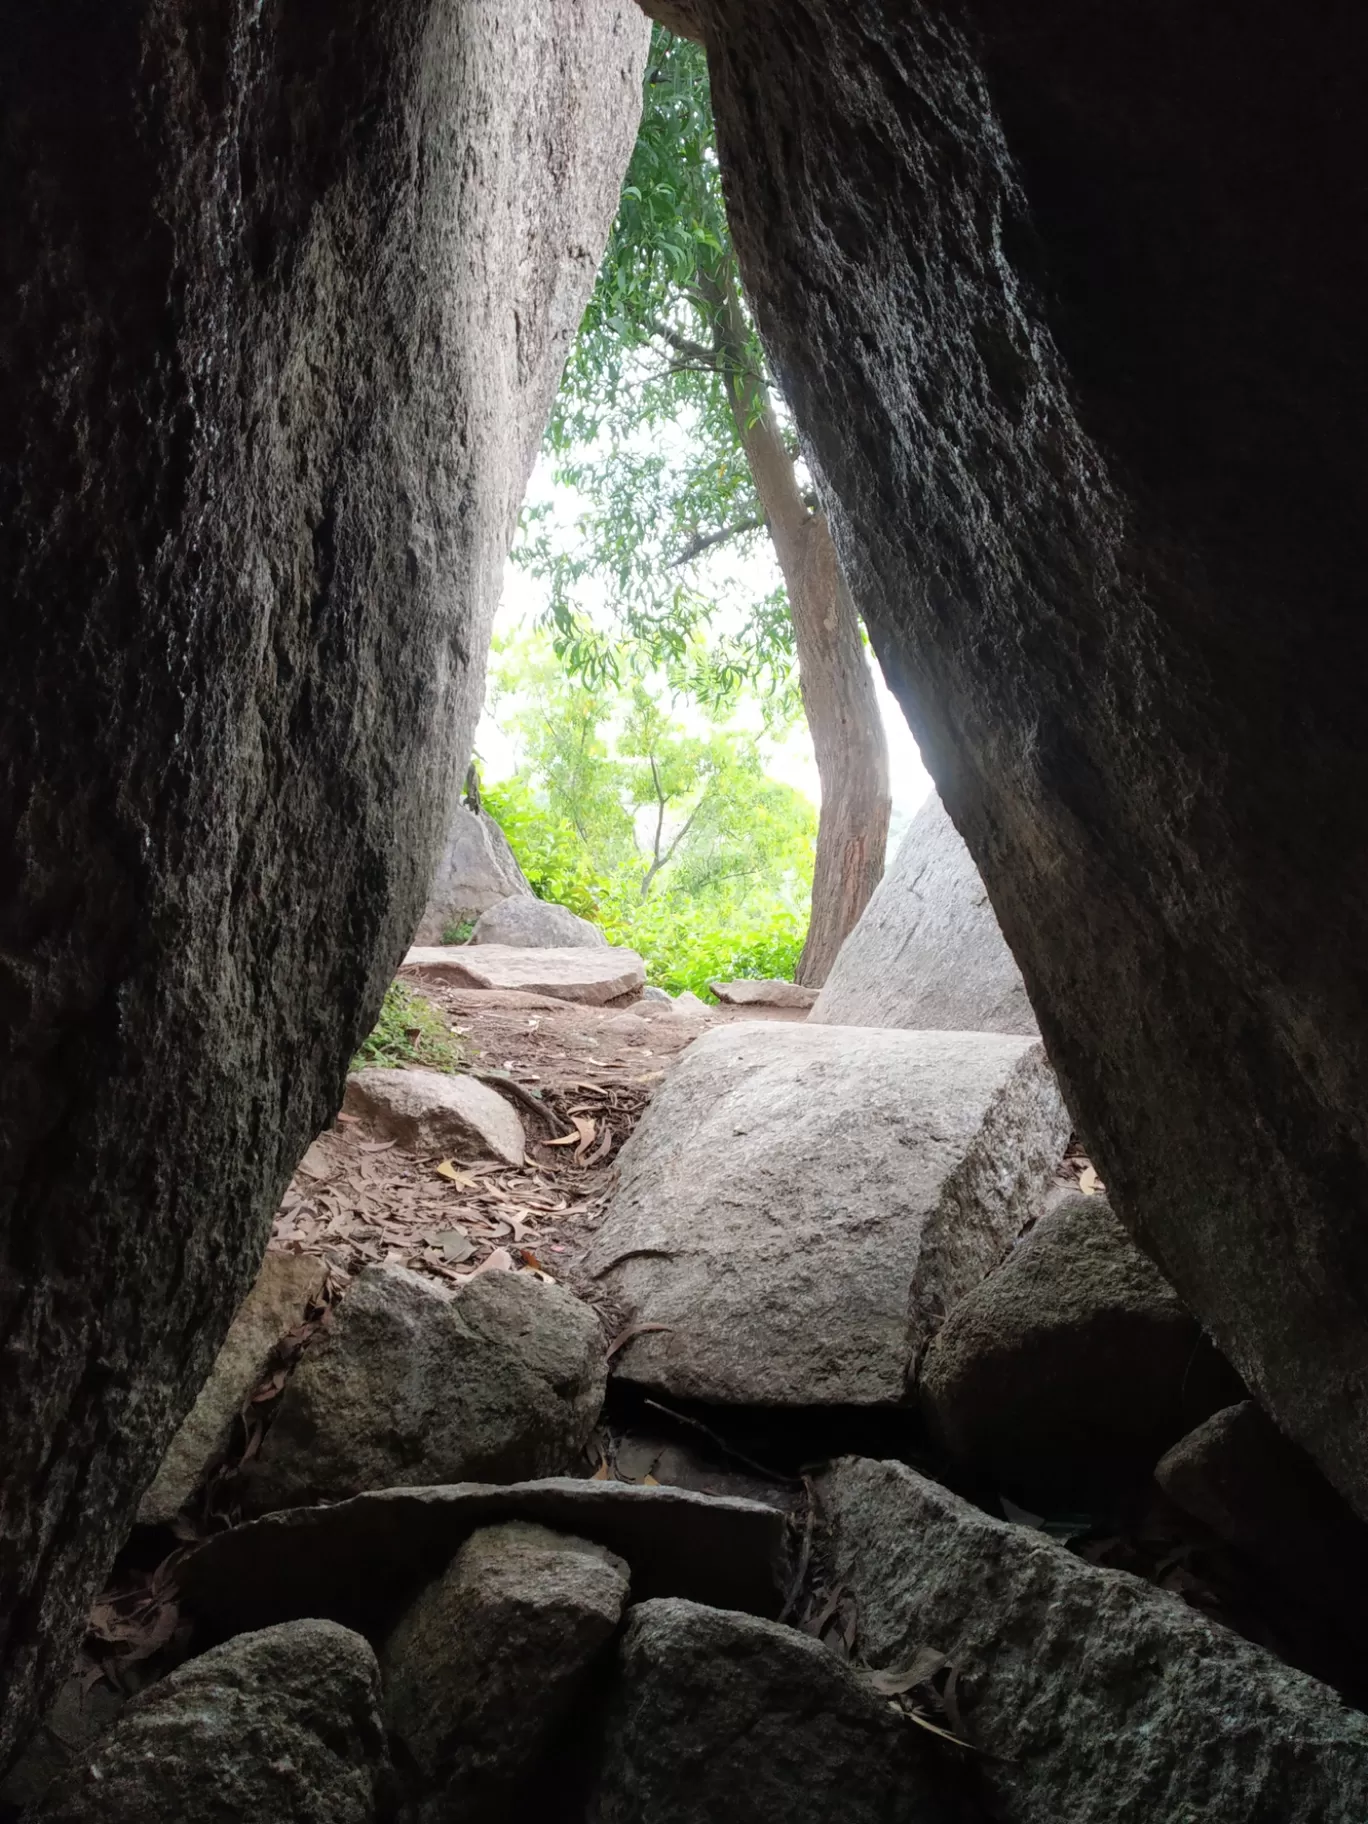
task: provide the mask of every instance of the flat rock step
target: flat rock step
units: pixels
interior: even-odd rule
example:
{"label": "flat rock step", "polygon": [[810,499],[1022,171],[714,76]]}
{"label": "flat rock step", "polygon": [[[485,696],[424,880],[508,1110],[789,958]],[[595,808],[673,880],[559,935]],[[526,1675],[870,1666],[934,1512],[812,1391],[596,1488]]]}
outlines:
{"label": "flat rock step", "polygon": [[643,959],[631,950],[607,946],[579,947],[520,947],[482,943],[478,945],[415,947],[407,953],[403,966],[469,989],[521,990],[579,1004],[600,1005],[639,993],[646,983]]}

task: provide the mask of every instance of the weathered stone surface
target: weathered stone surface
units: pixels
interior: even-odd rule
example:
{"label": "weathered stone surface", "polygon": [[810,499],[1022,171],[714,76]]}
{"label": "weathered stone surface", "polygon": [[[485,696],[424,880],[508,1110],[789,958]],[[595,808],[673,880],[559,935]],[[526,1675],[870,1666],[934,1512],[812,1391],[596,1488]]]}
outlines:
{"label": "weathered stone surface", "polygon": [[427,904],[412,940],[417,945],[442,945],[447,929],[477,918],[492,907],[514,896],[531,896],[531,890],[498,824],[490,817],[458,801],[451,814],[446,842],[429,887]]}
{"label": "weathered stone surface", "polygon": [[643,999],[650,1002],[673,1004],[673,997],[664,989],[653,984],[648,983],[642,991]]}
{"label": "weathered stone surface", "polygon": [[974,862],[935,792],[931,793],[910,825],[887,872],[842,948],[812,1011],[813,1023],[930,1030],[983,1031],[1034,1035],[1038,1028],[1017,966],[1003,938]]}
{"label": "weathered stone surface", "polygon": [[380,1671],[367,1641],[329,1621],[309,1619],[241,1636],[194,1659],[135,1699],[85,1761],[54,1788],[32,1815],[43,1824],[220,1824],[231,1817],[259,1824],[371,1824],[386,1814],[388,1760],[380,1704]]}
{"label": "weathered stone surface", "polygon": [[919,1396],[931,1429],[959,1460],[1021,1492],[1078,1490],[1118,1474],[1147,1478],[1157,1453],[1239,1393],[1239,1383],[1151,1262],[1139,1253],[1102,1197],[1077,1195],[1064,1199],[1044,1216],[990,1277],[959,1301],[927,1349],[919,1375]]}
{"label": "weathered stone surface", "polygon": [[265,1373],[276,1344],[303,1321],[310,1302],[320,1292],[326,1272],[324,1263],[316,1258],[268,1251],[255,1283],[237,1313],[196,1403],[175,1435],[153,1483],[144,1496],[137,1513],[140,1524],[168,1524],[196,1491],[209,1467],[227,1448],[235,1416]]}
{"label": "weathered stone surface", "polygon": [[0,1784],[0,1807],[11,1806],[21,1812],[39,1802],[60,1778],[68,1774],[109,1729],[128,1703],[129,1695],[102,1679],[87,1690],[88,1675],[80,1663],[58,1690],[56,1699]]}
{"label": "weathered stone surface", "polygon": [[899,1463],[844,1459],[818,1482],[819,1498],[832,1528],[833,1573],[849,1587],[858,1605],[861,1651],[872,1666],[902,1667],[920,1646],[932,1645],[950,1657],[975,1695],[965,1723],[982,1750],[984,1781],[1011,1824],[1289,1824],[1357,1824],[1368,1812],[1368,1717],[1345,1709],[1335,1693],[1136,1577],[1090,1566],[1032,1529],[998,1522]]}
{"label": "weathered stone surface", "polygon": [[620,1647],[616,1689],[610,1705],[596,1817],[603,1824],[635,1824],[646,1818],[665,1824],[921,1824],[958,1824],[965,1814],[950,1807],[932,1747],[823,1645],[794,1629],[674,1598],[636,1604]]}
{"label": "weathered stone surface", "polygon": [[906,1398],[908,1373],[939,1317],[996,1265],[1033,1208],[1066,1144],[1069,1123],[1039,1043],[1000,1035],[906,1033],[749,1021],[712,1029],[693,1043],[658,1091],[620,1158],[620,1186],[586,1257],[585,1270],[614,1295],[627,1322],[656,1322],[671,1328],[632,1339],[615,1358],[615,1373],[681,1397],[775,1405],[896,1403]]}
{"label": "weathered stone surface", "polygon": [[367,1069],[348,1076],[343,1110],[366,1119],[376,1129],[413,1151],[444,1151],[463,1158],[493,1157],[515,1166],[525,1162],[525,1133],[520,1118],[508,1101],[492,1088],[467,1074],[405,1069]]}
{"label": "weathered stone surface", "polygon": [[557,1473],[568,1465],[582,1447],[600,1412],[606,1379],[603,1330],[594,1312],[564,1288],[518,1273],[481,1273],[453,1295],[404,1268],[373,1266],[358,1275],[334,1315],[330,1329],[313,1341],[287,1385],[276,1418],[246,1480],[247,1503],[258,1513],[315,1499],[341,1499],[366,1490],[467,1480],[511,1481]]}
{"label": "weathered stone surface", "polygon": [[492,944],[410,949],[404,965],[468,989],[523,990],[574,1003],[600,1005],[639,993],[645,981],[644,964],[634,951],[613,947],[516,948]]}
{"label": "weathered stone surface", "polygon": [[515,1789],[529,1776],[618,1626],[629,1585],[628,1565],[601,1545],[522,1521],[478,1530],[465,1542],[445,1573],[421,1593],[389,1636],[382,1653],[388,1723],[430,1784],[441,1787],[445,1807],[461,1817],[484,1816],[508,1803]]}
{"label": "weathered stone surface", "polygon": [[724,1004],[738,1006],[770,1006],[806,1010],[814,1006],[818,993],[817,989],[778,978],[710,982],[708,986],[717,999]]}
{"label": "weathered stone surface", "polygon": [[472,937],[474,944],[524,948],[607,947],[607,939],[597,925],[576,915],[564,906],[529,897],[505,899],[484,913],[476,923]]}
{"label": "weathered stone surface", "polygon": [[785,1562],[786,1515],[773,1507],[744,1499],[716,1498],[680,1489],[556,1477],[507,1487],[476,1485],[389,1489],[333,1505],[278,1513],[219,1534],[197,1549],[178,1572],[188,1611],[225,1631],[261,1626],[300,1615],[327,1615],[382,1640],[420,1587],[442,1572],[464,1540],[477,1529],[520,1519],[599,1542],[628,1563],[635,1597],[674,1595],[766,1615],[778,1614],[787,1573]]}
{"label": "weathered stone surface", "polygon": [[1360,532],[1368,513],[1368,381],[1361,322],[1368,249],[1345,228],[1368,204],[1356,119],[1368,65],[1363,34],[1304,25],[1277,7],[1205,21],[1172,5],[1126,16],[1075,0],[979,0],[949,9],[920,0],[690,0],[705,35],[731,221],[749,295],[814,466],[852,593],[945,803],[985,880],[1074,1114],[1126,1223],[1276,1419],[1368,1517],[1368,972],[1368,758],[1360,681],[1368,670]]}
{"label": "weathered stone surface", "polygon": [[1326,1482],[1303,1452],[1283,1437],[1254,1401],[1242,1401],[1215,1414],[1165,1454],[1154,1473],[1161,1488],[1177,1504],[1272,1575],[1283,1590],[1317,1608],[1360,1642],[1368,1612],[1368,1593],[1363,1568],[1368,1555],[1368,1533],[1346,1503]]}
{"label": "weathered stone surface", "polygon": [[647,27],[630,0],[519,0],[478,8],[399,0],[270,6],[136,0],[108,8],[56,0],[8,20],[0,175],[0,577],[7,621],[0,705],[0,1322],[5,1436],[0,1512],[0,1764],[66,1671],[93,1592],[258,1270],[278,1198],[307,1143],[336,1113],[347,1060],[368,1028],[422,906],[452,781],[468,756],[509,538],[561,365],[592,282],[633,138]]}

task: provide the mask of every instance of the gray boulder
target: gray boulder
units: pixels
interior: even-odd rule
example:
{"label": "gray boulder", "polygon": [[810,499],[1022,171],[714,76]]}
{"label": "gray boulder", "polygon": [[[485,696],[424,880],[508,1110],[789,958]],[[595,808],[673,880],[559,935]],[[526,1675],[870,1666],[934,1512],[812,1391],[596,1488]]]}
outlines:
{"label": "gray boulder", "polygon": [[935,1746],[861,1683],[856,1674],[813,1638],[775,1623],[667,1598],[634,1606],[619,1652],[616,1689],[610,1703],[596,1821],[602,1824],[833,1824],[949,1824],[965,1815],[950,1808]]}
{"label": "gray boulder", "polygon": [[531,897],[531,889],[499,825],[489,816],[458,802],[451,815],[447,840],[430,885],[426,907],[412,941],[421,945],[441,945],[448,929],[478,918],[490,908],[513,897]]}
{"label": "gray boulder", "polygon": [[604,946],[516,947],[486,944],[410,949],[403,965],[462,988],[507,991],[525,991],[579,1004],[598,1005],[639,995],[646,979],[642,959],[630,949]]}
{"label": "gray boulder", "polygon": [[652,1002],[668,1004],[673,1007],[673,998],[666,990],[653,984],[647,983],[642,992],[643,1000]]}
{"label": "gray boulder", "polygon": [[811,1009],[819,996],[816,989],[779,978],[714,980],[707,985],[720,1003],[735,1006],[764,1006],[800,1010]]}
{"label": "gray boulder", "polygon": [[585,1269],[617,1301],[624,1323],[662,1323],[625,1344],[614,1372],[679,1397],[766,1405],[895,1404],[907,1398],[909,1371],[941,1316],[994,1267],[1036,1205],[1066,1144],[1070,1125],[1040,1043],[1001,1035],[886,1032],[757,1021],[713,1028],[691,1044],[660,1088],[620,1158],[620,1186],[586,1256]]}
{"label": "gray boulder", "polygon": [[1360,1824],[1368,1814],[1368,1716],[1346,1709],[1334,1692],[1134,1576],[1089,1565],[1032,1529],[996,1521],[900,1463],[845,1459],[819,1480],[818,1495],[831,1532],[832,1573],[857,1602],[860,1653],[874,1667],[900,1668],[927,1645],[949,1656],[974,1700],[965,1706],[965,1726],[983,1752],[981,1775],[1000,1815],[1015,1824],[1317,1824]]}
{"label": "gray boulder", "polygon": [[567,1467],[583,1446],[600,1412],[606,1380],[603,1332],[594,1311],[561,1287],[513,1272],[482,1273],[454,1294],[403,1268],[371,1266],[356,1278],[326,1331],[307,1350],[290,1380],[260,1454],[248,1469],[246,1500],[255,1512],[390,1487],[471,1480],[506,1482],[555,1473]]}
{"label": "gray boulder", "polygon": [[918,1390],[930,1427],[957,1459],[1017,1490],[1044,1498],[1123,1473],[1147,1479],[1157,1454],[1241,1392],[1240,1384],[1154,1266],[1133,1244],[1102,1197],[1078,1195],[1062,1199],[1010,1253],[996,1272],[960,1300],[925,1352]]}
{"label": "gray boulder", "polygon": [[975,864],[938,797],[933,791],[913,820],[891,864],[856,925],[845,940],[810,1016],[814,1023],[1035,1035],[1038,1028],[1018,968],[1002,935]]}
{"label": "gray boulder", "polygon": [[524,948],[589,947],[607,947],[607,939],[597,925],[576,915],[564,906],[530,897],[523,896],[503,900],[486,911],[475,924],[471,942]]}
{"label": "gray boulder", "polygon": [[325,1263],[315,1257],[268,1251],[255,1283],[237,1313],[196,1403],[176,1434],[137,1512],[140,1524],[168,1524],[194,1494],[212,1464],[227,1450],[235,1416],[266,1372],[276,1345],[303,1321],[310,1302],[320,1293],[326,1273]]}
{"label": "gray boulder", "polygon": [[333,1623],[308,1618],[238,1637],[186,1664],[132,1701],[102,1741],[27,1814],[38,1824],[226,1824],[226,1820],[251,1820],[251,1824],[370,1824],[381,1816],[389,1771],[376,1659],[365,1639]]}
{"label": "gray boulder", "polygon": [[382,1649],[387,1720],[429,1785],[441,1788],[443,1809],[466,1819],[499,1813],[532,1771],[584,1686],[587,1677],[617,1628],[630,1584],[627,1564],[599,1544],[521,1521],[477,1531],[466,1541],[445,1573],[425,1589],[402,1618]]}
{"label": "gray boulder", "polygon": [[343,1110],[363,1118],[379,1131],[414,1152],[441,1151],[463,1158],[492,1157],[517,1167],[525,1160],[525,1131],[516,1110],[498,1092],[470,1075],[426,1070],[368,1069],[348,1075]]}

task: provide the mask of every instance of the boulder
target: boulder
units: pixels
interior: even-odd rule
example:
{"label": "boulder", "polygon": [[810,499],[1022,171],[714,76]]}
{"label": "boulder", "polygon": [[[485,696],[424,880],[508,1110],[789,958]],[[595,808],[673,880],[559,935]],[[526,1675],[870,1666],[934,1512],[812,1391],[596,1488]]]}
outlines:
{"label": "boulder", "polygon": [[818,484],[850,590],[946,805],[974,859],[1118,1214],[1277,1421],[1368,1519],[1368,1263],[1362,1214],[1368,1173],[1368,762],[1361,683],[1368,666],[1360,529],[1368,518],[1368,391],[1362,356],[1363,246],[1344,229],[1368,208],[1357,117],[1368,65],[1364,40],[1277,6],[1204,17],[1170,7],[1127,15],[1074,0],[1039,0],[1025,29],[1019,0],[966,0],[952,8],[894,0],[686,0],[707,48],[728,214],[749,298]]}
{"label": "boulder", "polygon": [[759,1022],[715,1027],[690,1045],[656,1094],[619,1159],[619,1188],[588,1250],[584,1270],[615,1300],[624,1322],[667,1325],[634,1338],[616,1355],[615,1373],[678,1397],[762,1405],[896,1404],[908,1397],[908,1374],[940,1317],[995,1266],[1036,1205],[1066,1145],[1070,1125],[1039,1042],[1001,1035],[911,1033]]}
{"label": "boulder", "polygon": [[310,1303],[320,1294],[326,1274],[325,1264],[315,1257],[272,1251],[267,1252],[254,1285],[236,1315],[197,1401],[179,1429],[138,1509],[138,1522],[147,1525],[167,1524],[175,1518],[228,1447],[235,1417],[265,1374],[277,1344],[303,1322]]}
{"label": "boulder", "polygon": [[709,1011],[707,1004],[696,994],[691,990],[685,990],[681,991],[675,998],[676,1011],[696,1014],[700,1012],[705,1013]]}
{"label": "boulder", "polygon": [[476,919],[497,904],[519,896],[531,897],[531,889],[496,820],[458,801],[451,814],[446,843],[429,886],[427,904],[412,940],[417,945],[442,945],[448,929]]}
{"label": "boulder", "polygon": [[1101,1196],[1066,1196],[1044,1215],[991,1276],[957,1303],[927,1349],[919,1375],[919,1396],[931,1430],[959,1462],[1030,1498],[1086,1500],[1086,1491],[1122,1478],[1148,1480],[1156,1454],[1242,1391],[1236,1376],[1221,1359],[1153,1264],[1138,1251]]}
{"label": "boulder", "polygon": [[66,1676],[96,1590],[258,1271],[281,1194],[307,1144],[336,1115],[339,1087],[417,921],[481,704],[489,635],[520,500],[614,213],[635,130],[649,27],[632,0],[510,0],[490,7],[393,0],[320,11],[174,0],[47,0],[6,35],[6,133],[0,151],[0,477],[0,590],[8,622],[0,684],[0,1179],[7,1188],[0,1223],[5,1432],[0,1499],[0,1765]]}
{"label": "boulder", "polygon": [[403,966],[463,988],[525,991],[579,1004],[600,1005],[638,994],[645,981],[644,964],[634,951],[606,946],[542,948],[516,948],[492,944],[410,949]]}
{"label": "boulder", "polygon": [[900,1463],[844,1459],[818,1481],[818,1497],[831,1533],[831,1575],[853,1594],[858,1612],[858,1651],[873,1667],[900,1668],[927,1645],[947,1655],[973,1702],[964,1704],[964,1726],[982,1753],[982,1777],[999,1816],[1022,1824],[1358,1824],[1368,1813],[1368,1717],[1345,1708],[1336,1693],[1137,1577],[1089,1565],[1034,1529],[997,1521]]}
{"label": "boulder", "polygon": [[325,1614],[382,1641],[422,1586],[441,1574],[465,1539],[480,1528],[521,1520],[595,1541],[628,1563],[635,1596],[675,1595],[765,1615],[777,1615],[789,1574],[786,1562],[787,1514],[748,1499],[720,1498],[681,1489],[555,1477],[506,1487],[474,1485],[389,1489],[332,1505],[278,1513],[213,1536],[178,1567],[181,1599],[188,1612],[219,1632],[234,1632],[308,1614]]}
{"label": "boulder", "polygon": [[495,945],[517,948],[552,948],[607,947],[607,939],[597,925],[576,915],[563,906],[536,898],[519,897],[507,899],[491,907],[476,922],[471,941],[478,945]]}
{"label": "boulder", "polygon": [[602,1406],[606,1375],[603,1332],[595,1312],[563,1288],[517,1272],[480,1274],[454,1294],[403,1268],[371,1265],[358,1274],[326,1330],[308,1347],[289,1381],[260,1453],[247,1468],[246,1503],[255,1512],[395,1486],[480,1480],[502,1482],[553,1474],[565,1468],[583,1447]]}
{"label": "boulder", "polygon": [[642,994],[643,1000],[673,1006],[673,997],[664,989],[654,984],[648,983],[643,989]]}
{"label": "boulder", "polygon": [[1017,966],[1002,935],[975,864],[934,790],[912,820],[891,864],[853,930],[847,936],[810,1016],[815,1023],[858,1026],[1035,1034],[1038,1028]]}
{"label": "boulder", "polygon": [[611,1824],[831,1824],[957,1824],[966,1814],[951,1806],[936,1748],[817,1640],[777,1623],[665,1598],[635,1605],[619,1650],[616,1684],[609,1708],[596,1819]]}
{"label": "boulder", "polygon": [[1254,1401],[1245,1400],[1216,1413],[1164,1455],[1154,1475],[1167,1496],[1271,1577],[1284,1593],[1317,1609],[1360,1643],[1368,1620],[1368,1593],[1363,1568],[1368,1555],[1368,1532],[1342,1498],[1326,1483],[1307,1456],[1281,1434]]}
{"label": "boulder", "polygon": [[588,1676],[618,1627],[629,1584],[627,1563],[599,1544],[525,1522],[509,1522],[472,1533],[441,1577],[425,1588],[392,1631],[381,1652],[388,1724],[428,1784],[441,1790],[444,1810],[462,1818],[504,1816],[512,1795],[528,1778],[585,1685]]}
{"label": "boulder", "polygon": [[56,1784],[31,1814],[35,1824],[220,1824],[231,1817],[259,1824],[373,1824],[388,1813],[389,1769],[376,1656],[363,1638],[329,1621],[306,1619],[243,1635],[192,1660],[135,1698],[86,1759]]}
{"label": "boulder", "polygon": [[414,1152],[441,1152],[467,1159],[490,1156],[512,1166],[521,1166],[525,1158],[525,1134],[521,1120],[508,1101],[492,1088],[468,1074],[404,1069],[365,1069],[348,1075],[343,1110],[366,1120],[374,1129]]}
{"label": "boulder", "polygon": [[809,1010],[818,999],[816,989],[778,978],[727,981],[715,980],[708,983],[711,991],[722,1004],[737,1006],[768,1006],[799,1010]]}

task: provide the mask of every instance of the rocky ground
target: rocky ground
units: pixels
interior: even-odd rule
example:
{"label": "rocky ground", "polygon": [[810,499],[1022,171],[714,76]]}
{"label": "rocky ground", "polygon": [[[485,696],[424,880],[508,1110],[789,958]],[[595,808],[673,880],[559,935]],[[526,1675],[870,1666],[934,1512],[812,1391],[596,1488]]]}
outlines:
{"label": "rocky ground", "polygon": [[[566,949],[418,952],[406,974],[461,1044],[460,1070],[369,1069],[353,1075],[338,1121],[311,1144],[284,1198],[262,1274],[147,1498],[56,1709],[3,1791],[4,1816],[71,1820],[322,1819],[799,1820],[1188,1824],[1361,1823],[1368,1810],[1368,1728],[1358,1656],[1360,1527],[1269,1421],[1112,1215],[1031,1032],[925,1030],[832,1024],[750,986],[742,1007],[619,992],[627,959],[594,940]],[[555,992],[466,985],[474,969],[540,980]]]}

